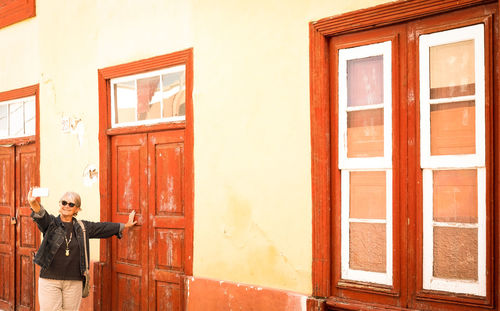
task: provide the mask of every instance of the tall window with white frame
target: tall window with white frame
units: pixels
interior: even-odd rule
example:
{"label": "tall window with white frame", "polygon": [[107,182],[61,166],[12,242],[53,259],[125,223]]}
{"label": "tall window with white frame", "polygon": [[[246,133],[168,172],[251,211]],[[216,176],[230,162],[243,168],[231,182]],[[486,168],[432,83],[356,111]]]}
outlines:
{"label": "tall window with white frame", "polygon": [[0,139],[5,138],[12,138],[30,136],[35,135],[36,125],[36,115],[35,96],[27,97],[0,102]]}
{"label": "tall window with white frame", "polygon": [[485,155],[485,79],[484,28],[483,24],[480,24],[419,36],[420,108],[421,166],[423,174],[423,289],[436,290],[486,296],[486,188]]}
{"label": "tall window with white frame", "polygon": [[392,285],[392,265],[393,259],[392,236],[392,93],[391,41],[348,48],[339,50],[338,88],[339,96],[339,167],[341,174],[341,275],[342,279]]}

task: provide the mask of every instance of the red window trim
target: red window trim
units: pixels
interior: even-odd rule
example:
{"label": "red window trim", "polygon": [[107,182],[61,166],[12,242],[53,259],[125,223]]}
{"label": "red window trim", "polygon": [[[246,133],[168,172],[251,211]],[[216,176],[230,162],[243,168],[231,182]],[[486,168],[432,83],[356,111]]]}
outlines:
{"label": "red window trim", "polygon": [[12,0],[0,7],[0,28],[2,28],[32,17],[36,16],[36,5],[35,0]]}
{"label": "red window trim", "polygon": [[[193,48],[181,51],[110,67],[98,70],[99,114],[99,150],[100,176],[100,203],[101,221],[111,221],[111,176],[110,157],[111,139],[113,135],[138,133],[180,128],[185,128],[185,165],[188,172],[190,172],[189,176],[185,176],[184,184],[187,193],[191,194],[186,198],[185,207],[186,218],[192,223],[186,225],[186,238],[191,241],[186,249],[188,261],[185,266],[185,275],[192,275],[193,267],[193,247],[192,242],[193,230],[192,226],[194,194],[193,187],[194,183],[193,170],[193,107],[192,103],[193,77]],[[135,74],[161,69],[182,64],[186,65],[186,116],[185,121],[181,122],[118,128],[111,128],[110,86],[110,79]],[[104,288],[110,285],[109,273],[111,248],[111,242],[103,238],[100,242],[100,261],[94,268],[95,279],[100,278],[103,285],[96,286],[95,310],[101,310],[102,305],[100,299],[108,301],[111,306],[110,297],[106,297],[111,288]]]}
{"label": "red window trim", "polygon": [[[332,292],[331,278],[332,274],[332,244],[336,241],[331,239],[332,235],[332,201],[338,201],[339,193],[332,192],[336,177],[331,175],[332,163],[336,161],[331,148],[331,127],[335,127],[333,118],[335,107],[331,107],[330,88],[334,86],[330,78],[329,49],[329,41],[333,37],[361,30],[366,30],[399,23],[477,5],[498,2],[494,0],[468,0],[464,1],[446,0],[415,0],[394,2],[312,22],[309,26],[310,36],[310,102],[311,124],[311,164],[312,186],[313,216],[313,262],[312,266],[313,296],[320,297],[328,297]],[[496,224],[488,235],[490,237],[500,237],[499,226],[500,218],[497,212],[489,221]],[[497,258],[495,267],[492,266],[490,271],[499,271],[499,247],[488,252]],[[495,165],[493,177],[489,177],[489,182],[493,181],[495,185],[500,181],[498,165]],[[488,200],[494,200],[494,210],[498,211],[500,193],[496,192]],[[495,163],[499,163],[500,157],[497,152],[491,159]],[[496,273],[496,279],[490,278],[495,283],[500,285],[500,274]],[[499,294],[497,289],[494,295],[489,297],[498,302]],[[490,130],[498,135],[500,128],[494,123],[495,127]],[[495,110],[495,120],[500,116],[500,112]],[[492,245],[499,243],[493,239]],[[497,137],[494,144],[500,143]],[[499,99],[497,93],[495,100]]]}

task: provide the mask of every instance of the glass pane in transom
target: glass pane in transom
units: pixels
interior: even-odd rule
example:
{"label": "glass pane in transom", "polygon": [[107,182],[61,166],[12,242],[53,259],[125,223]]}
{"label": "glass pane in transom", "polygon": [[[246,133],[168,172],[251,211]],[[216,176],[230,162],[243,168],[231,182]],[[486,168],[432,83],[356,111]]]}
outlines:
{"label": "glass pane in transom", "polygon": [[347,60],[347,107],[353,107],[383,104],[384,99],[383,70],[383,56],[381,55],[357,59]]}
{"label": "glass pane in transom", "polygon": [[165,118],[185,115],[185,67],[181,66],[179,71],[172,72],[162,75],[162,91],[163,117]]}
{"label": "glass pane in transom", "polygon": [[35,117],[36,112],[35,108],[35,104],[34,100],[30,100],[25,102],[24,107],[25,128],[25,135],[35,135],[36,115]]}
{"label": "glass pane in transom", "polygon": [[135,87],[135,80],[129,81],[116,83],[114,86],[115,110],[115,123],[120,123],[131,122],[136,121],[136,113],[137,97]]}
{"label": "glass pane in transom", "polygon": [[161,118],[161,103],[160,80],[160,75],[151,77],[137,80],[137,120],[150,120],[157,119]]}
{"label": "glass pane in transom", "polygon": [[433,217],[434,221],[441,222],[466,223],[478,223],[478,205],[477,182],[477,169],[466,169],[464,170],[437,170],[433,171]]}
{"label": "glass pane in transom", "polygon": [[10,104],[9,107],[9,136],[14,137],[20,136],[24,135],[24,118],[23,103],[21,102],[22,103],[18,103]]}
{"label": "glass pane in transom", "polygon": [[453,97],[471,95],[475,95],[475,84],[474,39],[435,46],[430,47],[429,51],[430,63],[430,98],[432,99]]}
{"label": "glass pane in transom", "polygon": [[430,108],[430,131],[431,155],[446,155],[469,154],[475,154],[476,150],[476,133],[475,110],[475,101],[464,101],[459,102],[432,104]]}
{"label": "glass pane in transom", "polygon": [[8,135],[8,105],[0,105],[0,137],[7,137]]}
{"label": "glass pane in transom", "polygon": [[352,171],[350,174],[350,193],[350,218],[367,219],[386,219],[386,171]]}
{"label": "glass pane in transom", "polygon": [[384,109],[370,109],[368,110],[351,111],[347,113],[347,157],[351,158],[370,157],[384,156]]}

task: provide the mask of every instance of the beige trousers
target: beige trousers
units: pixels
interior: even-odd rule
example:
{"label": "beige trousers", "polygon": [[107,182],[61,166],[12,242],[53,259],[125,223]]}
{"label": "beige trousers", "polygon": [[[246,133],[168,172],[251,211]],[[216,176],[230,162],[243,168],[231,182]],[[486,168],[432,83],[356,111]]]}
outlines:
{"label": "beige trousers", "polygon": [[79,309],[82,297],[82,281],[74,280],[56,280],[41,278],[39,278],[38,296],[39,296],[40,311],[78,311]]}

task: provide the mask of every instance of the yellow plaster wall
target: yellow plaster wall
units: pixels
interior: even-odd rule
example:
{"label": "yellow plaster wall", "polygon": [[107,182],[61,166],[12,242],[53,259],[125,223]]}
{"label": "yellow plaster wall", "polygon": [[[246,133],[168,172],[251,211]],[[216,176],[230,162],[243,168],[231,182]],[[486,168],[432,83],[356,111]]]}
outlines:
{"label": "yellow plaster wall", "polygon": [[204,1],[197,2],[194,18],[195,40],[194,100],[195,136],[195,202],[194,275],[286,289],[311,294],[312,228],[310,154],[308,22],[385,1],[234,1],[217,1],[216,6]]}
{"label": "yellow plaster wall", "polygon": [[[57,201],[63,192],[70,189],[81,193],[83,202],[82,218],[99,221],[99,185],[84,186],[82,173],[88,164],[99,165],[97,69],[194,47],[194,161],[195,171],[194,276],[205,277],[284,289],[311,294],[312,230],[310,151],[308,22],[386,1],[303,0],[287,1],[260,0],[252,1],[192,1],[54,0],[38,0],[37,5],[37,18],[15,27],[28,30],[0,30],[0,43],[4,37],[14,42],[18,33],[39,42],[34,52],[18,49],[13,52],[0,49],[0,64],[8,68],[5,76],[0,76],[0,90],[40,83],[41,161],[41,184],[50,188],[51,196],[42,201],[52,213],[57,213]],[[60,130],[63,117],[80,120],[84,131],[65,133]],[[98,259],[98,245],[96,241],[91,247],[92,259]],[[10,62],[4,61],[4,55],[14,59]]]}
{"label": "yellow plaster wall", "polygon": [[38,53],[38,24],[37,20],[32,18],[9,26],[4,28],[0,29],[0,92],[7,91],[37,84],[39,79],[40,67]]}

